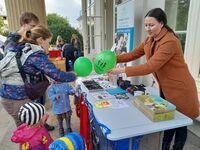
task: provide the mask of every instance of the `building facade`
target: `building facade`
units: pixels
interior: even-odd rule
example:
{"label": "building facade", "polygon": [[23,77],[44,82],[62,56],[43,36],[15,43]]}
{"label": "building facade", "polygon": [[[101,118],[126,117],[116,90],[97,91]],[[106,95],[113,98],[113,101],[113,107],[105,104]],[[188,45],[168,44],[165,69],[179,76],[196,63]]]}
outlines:
{"label": "building facade", "polygon": [[[81,30],[83,35],[84,41],[84,54],[88,56],[93,56],[100,51],[104,49],[110,49],[115,42],[115,37],[117,30],[117,16],[119,15],[117,9],[122,5],[131,1],[133,1],[133,11],[128,9],[128,13],[132,13],[134,25],[134,34],[133,41],[128,41],[134,43],[134,47],[137,47],[144,39],[146,35],[143,22],[145,14],[151,9],[158,7],[162,8],[166,13],[168,17],[168,25],[173,29],[180,39],[183,49],[186,62],[197,84],[199,97],[200,99],[200,49],[200,42],[197,41],[200,37],[200,28],[199,30],[200,20],[199,14],[200,8],[200,1],[192,0],[127,0],[82,0],[82,15],[79,19],[81,22]],[[150,86],[154,80],[152,74],[147,76],[139,77],[132,77],[131,80],[136,84],[142,83]],[[146,59],[141,59],[133,63],[127,65],[131,65],[143,63]]]}
{"label": "building facade", "polygon": [[5,4],[7,12],[8,28],[9,32],[12,32],[18,30],[20,26],[20,17],[23,12],[27,11],[32,12],[37,15],[40,21],[40,23],[46,26],[47,24],[46,12],[45,5],[45,1],[43,0],[9,0],[5,0]]}

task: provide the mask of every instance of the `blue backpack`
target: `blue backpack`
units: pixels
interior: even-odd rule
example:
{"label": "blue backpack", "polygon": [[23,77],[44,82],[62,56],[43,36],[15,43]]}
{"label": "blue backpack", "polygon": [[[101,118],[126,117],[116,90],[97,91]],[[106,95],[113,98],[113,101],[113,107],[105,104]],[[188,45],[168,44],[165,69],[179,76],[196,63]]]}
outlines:
{"label": "blue backpack", "polygon": [[13,48],[13,51],[11,51],[9,50],[0,62],[0,79],[2,79],[3,84],[14,85],[22,85],[24,84],[24,80],[23,82],[17,63],[16,55],[17,56],[19,49],[22,53],[22,55],[20,58],[22,65],[23,65],[28,57],[33,53],[37,51],[39,51],[38,45],[31,44],[29,43],[24,44],[16,46],[18,47]]}

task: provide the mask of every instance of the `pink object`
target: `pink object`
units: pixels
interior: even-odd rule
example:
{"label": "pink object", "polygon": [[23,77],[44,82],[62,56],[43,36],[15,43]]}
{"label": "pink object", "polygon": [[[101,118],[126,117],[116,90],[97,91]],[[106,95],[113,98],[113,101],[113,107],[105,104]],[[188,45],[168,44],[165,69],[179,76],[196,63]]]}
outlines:
{"label": "pink object", "polygon": [[12,142],[21,144],[22,148],[34,150],[48,150],[49,145],[53,142],[53,140],[48,132],[45,128],[44,126],[34,127],[29,127],[25,124],[22,124],[15,130],[11,138],[11,140]]}

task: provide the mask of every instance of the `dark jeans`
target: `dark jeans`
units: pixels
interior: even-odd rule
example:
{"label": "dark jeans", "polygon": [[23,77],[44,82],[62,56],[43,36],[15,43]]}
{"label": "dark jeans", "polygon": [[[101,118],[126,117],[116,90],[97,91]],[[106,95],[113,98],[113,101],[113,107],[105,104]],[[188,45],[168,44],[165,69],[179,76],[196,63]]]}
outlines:
{"label": "dark jeans", "polygon": [[[164,134],[162,144],[162,150],[169,150],[170,148],[171,143],[174,136],[175,134],[174,143],[172,150],[183,150],[183,148],[185,144],[187,137],[187,126],[183,126],[185,127],[181,127],[177,128],[164,131]],[[160,96],[165,99],[164,94],[161,89],[160,91]]]}
{"label": "dark jeans", "polygon": [[187,137],[187,127],[185,126],[183,127],[177,128],[164,131],[164,135],[162,143],[162,150],[169,150],[170,148],[171,143],[174,135],[175,135],[174,141],[173,150],[183,150],[183,148],[185,144]]}
{"label": "dark jeans", "polygon": [[[67,129],[66,129],[68,134],[68,132],[72,132],[71,131],[71,110],[70,112],[57,115],[57,117],[59,128],[59,133],[60,137],[62,137],[66,134],[64,132],[63,121],[65,118],[66,124]],[[69,130],[70,128],[70,131]]]}
{"label": "dark jeans", "polygon": [[12,116],[14,120],[17,127],[22,124],[22,123],[18,117],[18,112],[21,106],[28,102],[30,102],[32,101],[28,99],[22,100],[15,100],[3,98],[0,98],[1,100],[2,105],[4,108],[8,113],[8,114]]}

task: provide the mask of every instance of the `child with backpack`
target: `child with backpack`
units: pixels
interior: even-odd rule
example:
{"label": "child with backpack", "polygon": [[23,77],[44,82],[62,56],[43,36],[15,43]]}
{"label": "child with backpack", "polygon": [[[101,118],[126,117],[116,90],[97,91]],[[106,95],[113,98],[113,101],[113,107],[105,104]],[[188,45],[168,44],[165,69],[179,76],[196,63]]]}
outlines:
{"label": "child with backpack", "polygon": [[[28,80],[30,77],[36,78],[40,76],[40,75],[49,77],[61,82],[70,82],[76,80],[76,75],[72,72],[64,72],[56,68],[56,67],[48,58],[45,52],[48,51],[49,45],[52,35],[50,31],[45,27],[41,25],[37,25],[29,31],[30,35],[23,41],[26,43],[21,43],[16,46],[12,51],[8,50],[6,55],[0,62],[0,75],[2,79],[2,86],[0,86],[0,90],[1,102],[6,111],[12,116],[15,121],[18,127],[21,123],[17,116],[20,106],[30,101],[30,98],[26,89],[25,82],[23,81],[21,73],[19,69],[16,57],[19,51],[21,53],[20,57],[21,65],[21,69],[25,74]],[[40,81],[30,80],[31,84],[40,83]],[[27,39],[31,41],[26,42]]]}

